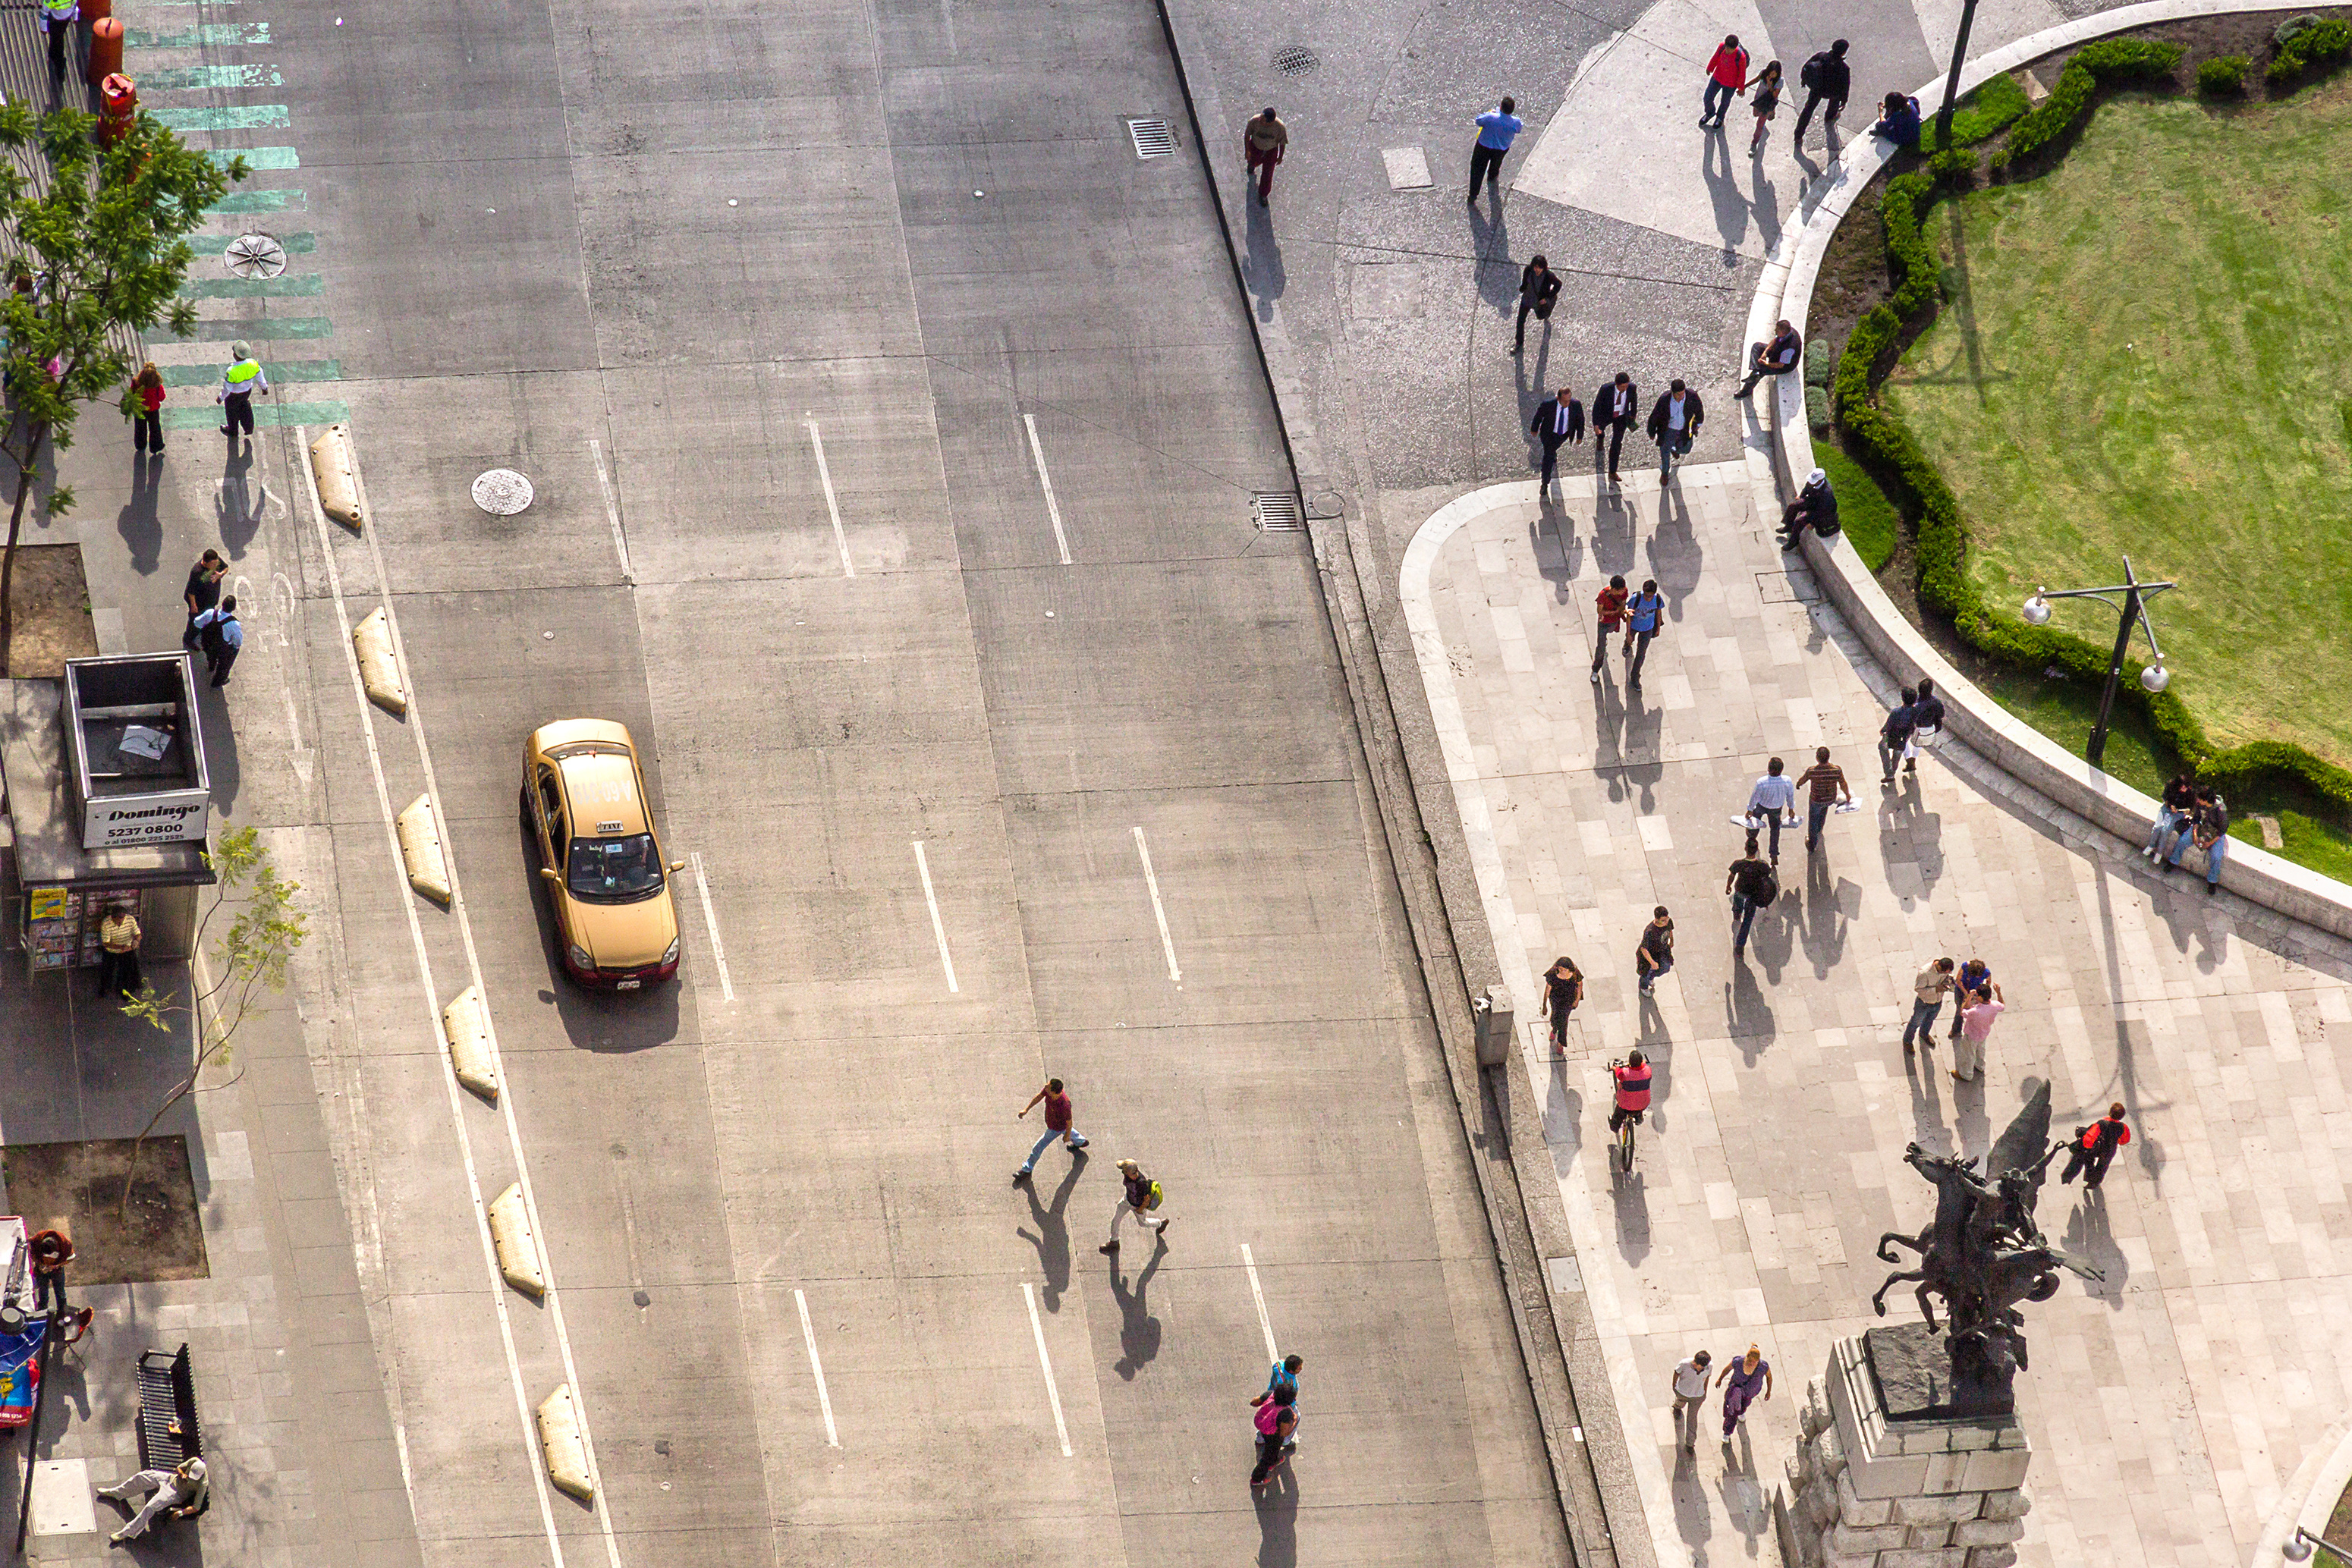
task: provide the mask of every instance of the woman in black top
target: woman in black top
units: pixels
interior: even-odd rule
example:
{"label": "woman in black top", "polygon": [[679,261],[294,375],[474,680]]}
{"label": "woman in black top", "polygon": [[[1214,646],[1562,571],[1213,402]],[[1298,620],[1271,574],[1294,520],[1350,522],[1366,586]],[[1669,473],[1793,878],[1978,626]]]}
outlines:
{"label": "woman in black top", "polygon": [[1583,977],[1569,956],[1561,955],[1544,976],[1544,997],[1539,1008],[1551,1020],[1550,1037],[1554,1052],[1564,1052],[1566,1027],[1570,1014],[1583,996]]}

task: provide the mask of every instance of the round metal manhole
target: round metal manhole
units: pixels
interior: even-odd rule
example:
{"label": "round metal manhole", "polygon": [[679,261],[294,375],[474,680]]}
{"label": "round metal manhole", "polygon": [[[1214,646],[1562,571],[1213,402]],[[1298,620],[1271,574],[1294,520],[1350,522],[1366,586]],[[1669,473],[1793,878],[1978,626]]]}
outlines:
{"label": "round metal manhole", "polygon": [[533,486],[523,475],[510,469],[498,468],[482,473],[472,484],[471,496],[476,504],[486,513],[499,517],[509,517],[519,514],[530,507],[534,497]]}
{"label": "round metal manhole", "polygon": [[224,255],[228,270],[241,278],[273,278],[284,273],[287,264],[287,255],[282,244],[268,234],[254,233],[238,235],[226,246]]}
{"label": "round metal manhole", "polygon": [[1286,77],[1299,77],[1312,72],[1319,65],[1319,59],[1314,52],[1305,47],[1293,46],[1280,48],[1273,55],[1273,66]]}

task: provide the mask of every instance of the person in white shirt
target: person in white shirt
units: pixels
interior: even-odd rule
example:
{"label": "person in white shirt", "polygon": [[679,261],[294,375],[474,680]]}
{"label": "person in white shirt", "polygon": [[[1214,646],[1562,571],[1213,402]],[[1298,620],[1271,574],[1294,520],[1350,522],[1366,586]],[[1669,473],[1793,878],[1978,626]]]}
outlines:
{"label": "person in white shirt", "polygon": [[1756,781],[1747,810],[1749,819],[1761,818],[1769,833],[1769,859],[1777,864],[1783,821],[1793,821],[1796,798],[1794,782],[1785,776],[1783,759],[1775,756],[1769,759],[1767,773]]}
{"label": "person in white shirt", "polygon": [[1710,1353],[1701,1348],[1675,1366],[1672,1377],[1675,1432],[1685,1452],[1694,1452],[1702,1410],[1708,1390]]}

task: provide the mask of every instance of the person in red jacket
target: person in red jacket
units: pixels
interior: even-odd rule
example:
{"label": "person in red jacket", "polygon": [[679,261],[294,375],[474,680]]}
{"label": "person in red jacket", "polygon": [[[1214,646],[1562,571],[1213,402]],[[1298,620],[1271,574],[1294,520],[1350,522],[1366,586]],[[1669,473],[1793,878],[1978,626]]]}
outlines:
{"label": "person in red jacket", "polygon": [[1721,128],[1731,99],[1743,94],[1748,83],[1748,54],[1740,45],[1737,35],[1727,35],[1707,64],[1708,83],[1704,96],[1702,118],[1698,123],[1701,128]]}
{"label": "person in red jacket", "polygon": [[2119,1102],[2111,1103],[2107,1115],[2079,1132],[2069,1146],[2069,1162],[2062,1175],[2062,1182],[2071,1183],[2077,1174],[2084,1174],[2085,1189],[2098,1188],[2116,1152],[2130,1141],[2131,1134],[2126,1121],[2126,1106]]}
{"label": "person in red jacket", "polygon": [[151,450],[160,456],[163,450],[163,441],[160,423],[160,411],[167,396],[163,382],[155,365],[150,361],[144,364],[133,384],[142,411],[134,417],[134,442],[136,450],[142,454]]}

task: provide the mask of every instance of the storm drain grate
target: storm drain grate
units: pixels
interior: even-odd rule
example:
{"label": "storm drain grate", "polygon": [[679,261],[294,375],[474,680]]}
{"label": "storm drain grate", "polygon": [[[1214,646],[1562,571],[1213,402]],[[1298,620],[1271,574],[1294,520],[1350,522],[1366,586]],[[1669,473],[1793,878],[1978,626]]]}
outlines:
{"label": "storm drain grate", "polygon": [[1178,150],[1175,133],[1171,121],[1160,118],[1136,118],[1127,121],[1138,159],[1149,159],[1171,155]]}
{"label": "storm drain grate", "polygon": [[1255,493],[1254,497],[1253,513],[1255,524],[1264,531],[1301,532],[1305,525],[1302,507],[1297,496],[1291,493]]}
{"label": "storm drain grate", "polygon": [[1272,64],[1285,77],[1301,77],[1313,71],[1319,64],[1319,59],[1313,51],[1305,47],[1293,46],[1281,48],[1274,53]]}

